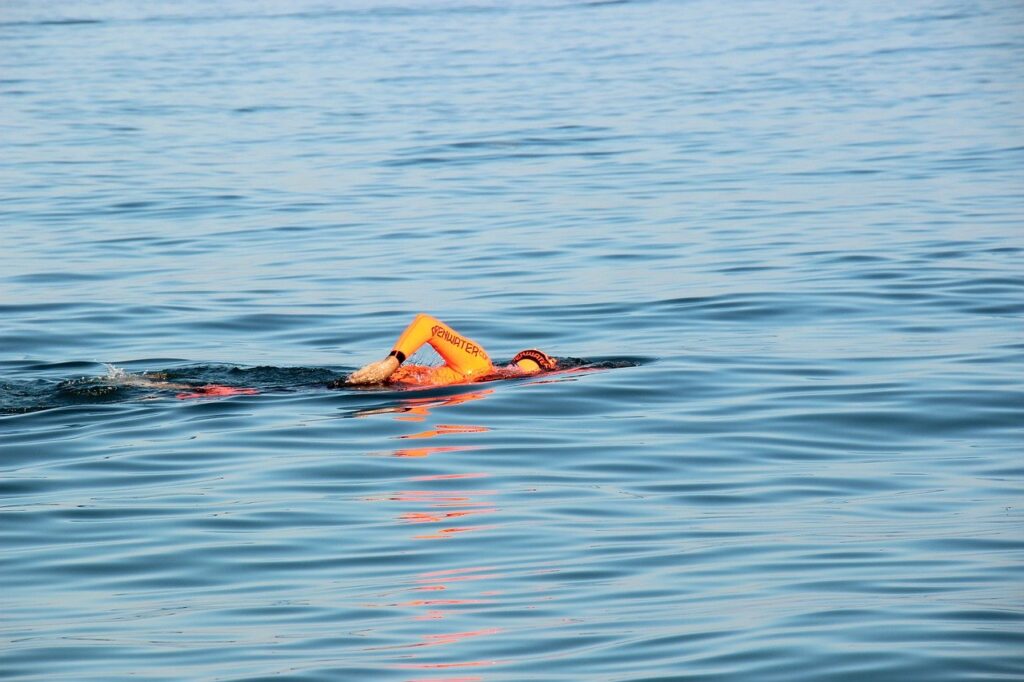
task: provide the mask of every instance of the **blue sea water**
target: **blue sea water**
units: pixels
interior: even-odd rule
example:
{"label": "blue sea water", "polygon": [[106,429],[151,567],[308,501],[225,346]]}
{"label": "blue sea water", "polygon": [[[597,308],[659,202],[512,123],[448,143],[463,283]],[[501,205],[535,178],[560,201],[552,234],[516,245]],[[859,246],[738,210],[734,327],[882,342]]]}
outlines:
{"label": "blue sea water", "polygon": [[[1017,0],[872,2],[442,0],[155,2],[6,0],[0,7],[0,678],[15,680],[371,680],[400,681],[937,680],[1024,679],[1024,7]],[[504,360],[526,346],[597,365],[596,371],[415,391],[328,388],[329,382],[382,355],[418,311],[436,314]],[[130,376],[146,371],[186,383],[256,387],[257,395],[181,400],[171,391],[134,386]]]}

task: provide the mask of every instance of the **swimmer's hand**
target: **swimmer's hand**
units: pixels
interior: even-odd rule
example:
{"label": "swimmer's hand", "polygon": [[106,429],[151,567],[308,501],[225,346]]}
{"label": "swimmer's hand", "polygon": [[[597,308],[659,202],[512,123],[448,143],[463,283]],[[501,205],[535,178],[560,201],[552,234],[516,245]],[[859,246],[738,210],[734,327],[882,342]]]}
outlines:
{"label": "swimmer's hand", "polygon": [[398,358],[394,356],[388,356],[382,360],[368,364],[354,372],[347,378],[345,383],[352,385],[374,384],[384,382],[396,371],[400,364]]}

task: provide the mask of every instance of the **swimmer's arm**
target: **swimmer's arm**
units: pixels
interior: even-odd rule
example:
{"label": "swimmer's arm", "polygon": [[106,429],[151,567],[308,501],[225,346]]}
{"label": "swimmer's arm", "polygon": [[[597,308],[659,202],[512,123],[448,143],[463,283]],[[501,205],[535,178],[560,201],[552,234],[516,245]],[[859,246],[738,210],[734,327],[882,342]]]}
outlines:
{"label": "swimmer's arm", "polygon": [[400,364],[398,357],[390,355],[382,360],[368,364],[354,372],[346,379],[346,383],[352,385],[383,383],[396,371]]}
{"label": "swimmer's arm", "polygon": [[425,344],[430,344],[441,356],[449,367],[463,375],[481,374],[491,369],[490,359],[482,347],[469,339],[460,335],[450,327],[432,316],[421,313],[416,315],[395,343],[392,352],[387,358],[364,366],[348,377],[345,383],[352,384],[367,384],[384,382],[393,374],[404,360],[415,353]]}
{"label": "swimmer's arm", "polygon": [[430,339],[431,331],[431,323],[437,321],[423,314],[418,314],[403,332],[396,342],[390,355],[382,360],[368,364],[354,372],[346,379],[346,383],[352,385],[381,383],[387,380],[397,369],[406,357],[413,354]]}
{"label": "swimmer's arm", "polygon": [[418,314],[406,328],[396,342],[390,355],[382,360],[368,364],[354,372],[346,379],[345,383],[352,385],[383,383],[394,373],[405,358],[412,355],[421,347],[430,340],[432,332],[432,325],[440,323],[433,318],[423,314]]}

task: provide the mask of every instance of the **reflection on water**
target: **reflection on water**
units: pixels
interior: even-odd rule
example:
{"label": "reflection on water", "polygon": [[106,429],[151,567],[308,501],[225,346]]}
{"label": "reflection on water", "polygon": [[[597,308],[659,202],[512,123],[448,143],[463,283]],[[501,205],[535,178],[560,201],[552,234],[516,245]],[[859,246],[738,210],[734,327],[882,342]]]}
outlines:
{"label": "reflection on water", "polygon": [[470,446],[431,446],[433,447],[410,448],[394,450],[393,455],[399,457],[426,457],[433,454],[455,452],[475,449]]}
{"label": "reflection on water", "polygon": [[[494,393],[493,389],[482,389],[461,394],[441,397],[418,397],[402,398],[397,405],[369,410],[356,411],[352,416],[365,417],[382,414],[395,413],[394,419],[398,421],[421,422],[427,418],[433,408],[454,406],[481,399]],[[465,433],[479,433],[488,431],[488,427],[473,425],[437,424],[433,428],[420,432],[398,436],[399,439],[427,439],[445,435]],[[411,448],[401,448],[394,450],[392,454],[397,457],[425,457],[431,454],[471,450],[473,446],[457,445],[434,445]]]}
{"label": "reflection on water", "polygon": [[[394,609],[409,612],[408,620],[412,623],[430,623],[421,627],[431,627],[457,613],[464,616],[476,606],[494,606],[499,592],[487,589],[488,581],[499,580],[503,577],[488,566],[473,567],[427,572],[412,575],[401,592],[394,594],[395,600],[365,604],[370,608]],[[408,643],[377,647],[370,647],[365,650],[395,652],[390,666],[399,669],[438,670],[461,668],[471,668],[498,664],[498,660],[453,660],[449,649],[438,652],[437,648],[460,644],[473,639],[501,634],[502,629],[498,627],[479,627],[471,630],[456,630],[444,632],[413,632]],[[442,678],[452,680],[482,679],[478,677]],[[440,682],[439,678],[431,677],[432,682]]]}
{"label": "reflection on water", "polygon": [[[455,540],[470,533],[477,534],[495,528],[474,518],[500,512],[494,501],[497,491],[493,489],[461,486],[462,481],[483,481],[491,476],[485,472],[408,476],[409,487],[381,496],[366,498],[366,502],[396,504],[395,521],[426,529],[413,533],[410,540]],[[435,624],[455,614],[465,617],[481,606],[494,607],[501,591],[488,588],[488,581],[502,579],[491,567],[478,566],[417,573],[409,577],[403,600],[370,605],[376,608],[410,609],[409,621]],[[502,633],[500,626],[482,626],[467,630],[414,632],[411,642],[370,649],[399,651],[393,664],[396,669],[438,671],[496,665],[498,660],[453,660],[450,648],[436,649]],[[392,413],[396,421],[426,422],[435,409],[451,407],[482,399],[493,394],[494,389],[482,389],[451,396],[402,398],[397,406],[356,415],[364,417]],[[426,430],[394,437],[401,440],[435,439],[489,431],[488,427],[465,424],[436,424]],[[420,457],[449,452],[475,450],[478,446],[444,444],[394,450],[393,455],[400,458]],[[478,676],[414,678],[435,682],[466,682],[483,680]]]}
{"label": "reflection on water", "polygon": [[[388,501],[419,506],[426,505],[426,509],[405,511],[398,518],[405,523],[426,524],[447,524],[457,519],[462,520],[474,516],[493,513],[497,511],[488,499],[496,493],[492,490],[468,489],[453,490],[446,488],[442,490],[419,489],[401,490],[387,497]],[[414,535],[412,539],[424,539],[428,540],[447,539],[462,533],[485,530],[490,526],[474,525],[449,526]],[[473,474],[469,476],[482,476],[486,474]]]}
{"label": "reflection on water", "polygon": [[446,406],[454,406],[477,400],[493,394],[494,390],[489,388],[471,391],[465,393],[437,398],[415,397],[403,398],[395,411],[403,413],[401,417],[396,415],[396,419],[406,421],[422,421],[429,415],[432,408]]}
{"label": "reflection on water", "polygon": [[[412,619],[423,621],[433,621],[444,620],[457,609],[464,614],[469,606],[494,605],[498,592],[486,589],[488,580],[500,580],[503,576],[494,572],[492,568],[483,566],[421,573],[414,578],[413,592],[433,594],[438,596],[410,600],[402,605],[423,609]],[[433,659],[429,661],[415,661],[419,653],[400,654],[396,667],[403,669],[438,670],[461,668],[472,668],[499,664],[498,660],[485,660],[454,661],[445,657],[443,653],[432,651],[422,655]],[[403,647],[409,649],[418,649],[463,643],[468,640],[500,634],[502,630],[498,627],[480,627],[472,630],[438,633],[421,634],[419,640]]]}
{"label": "reflection on water", "polygon": [[395,414],[395,419],[399,421],[422,421],[429,416],[432,408],[443,406],[454,406],[480,399],[494,393],[494,389],[486,388],[453,395],[439,396],[415,396],[399,398],[396,404],[360,409],[351,412],[347,415],[358,418],[384,414]]}

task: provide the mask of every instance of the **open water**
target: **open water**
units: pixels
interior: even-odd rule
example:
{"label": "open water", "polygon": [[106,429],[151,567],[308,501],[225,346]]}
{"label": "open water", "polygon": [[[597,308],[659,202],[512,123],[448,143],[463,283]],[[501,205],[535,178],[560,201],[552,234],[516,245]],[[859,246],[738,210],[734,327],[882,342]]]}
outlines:
{"label": "open water", "polygon": [[[870,2],[459,0],[85,2],[5,0],[0,18],[0,678],[16,680],[359,680],[455,682],[701,680],[1024,680],[1024,9],[1017,0]],[[328,389],[328,382],[381,355],[418,311],[436,314],[504,360],[528,346],[597,366],[596,371],[418,391]],[[256,388],[258,394],[199,400],[132,384],[137,372]]]}

